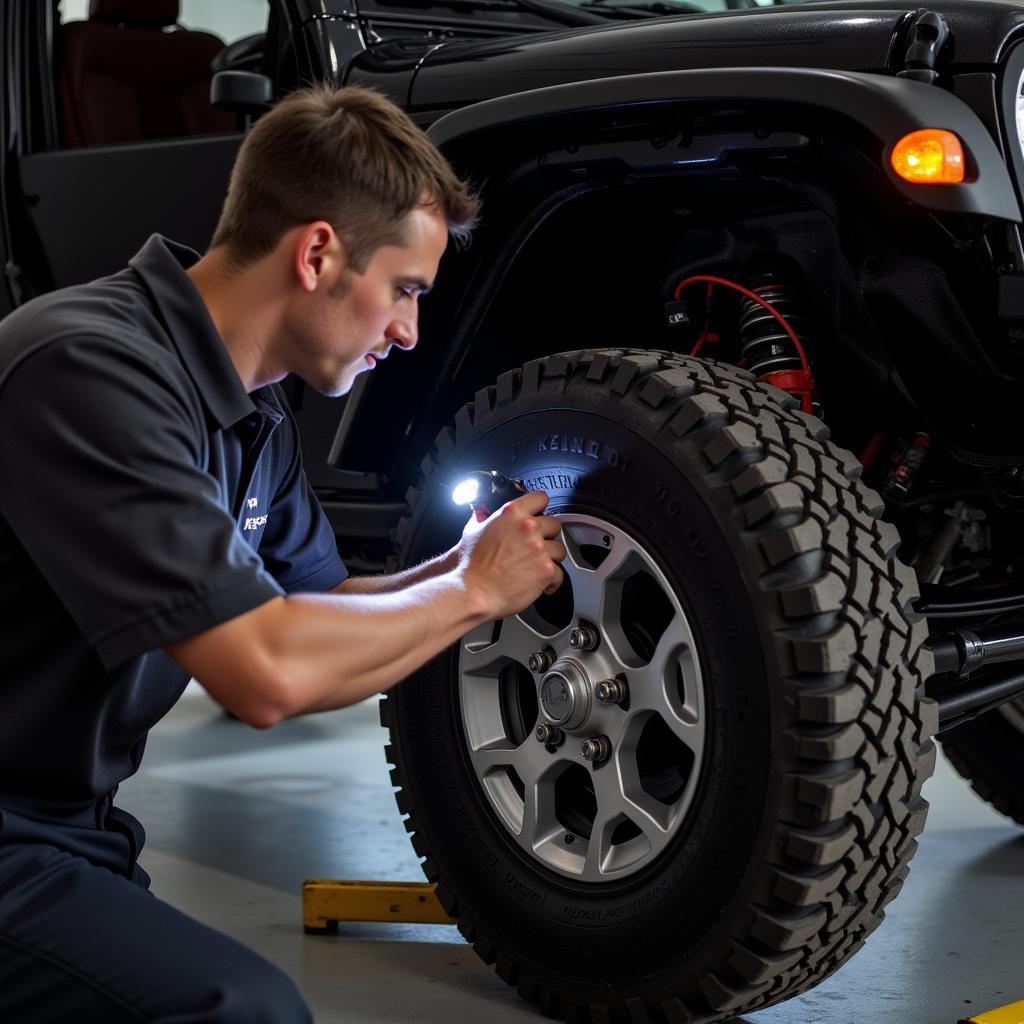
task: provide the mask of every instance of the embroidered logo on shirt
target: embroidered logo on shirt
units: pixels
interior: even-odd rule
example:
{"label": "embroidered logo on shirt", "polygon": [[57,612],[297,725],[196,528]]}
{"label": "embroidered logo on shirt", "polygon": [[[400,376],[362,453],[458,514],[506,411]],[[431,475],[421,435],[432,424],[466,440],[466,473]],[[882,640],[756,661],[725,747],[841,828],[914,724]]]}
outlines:
{"label": "embroidered logo on shirt", "polygon": [[[254,531],[265,525],[268,520],[268,516],[264,514],[255,516],[246,517],[243,526],[243,531]],[[255,510],[258,506],[258,498],[248,498],[246,504],[249,510]]]}

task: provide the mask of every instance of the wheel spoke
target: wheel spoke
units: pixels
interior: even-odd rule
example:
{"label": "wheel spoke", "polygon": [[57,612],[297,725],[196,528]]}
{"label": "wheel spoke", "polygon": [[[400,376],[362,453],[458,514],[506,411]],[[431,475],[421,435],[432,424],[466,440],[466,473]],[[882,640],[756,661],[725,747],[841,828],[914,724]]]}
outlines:
{"label": "wheel spoke", "polygon": [[630,541],[623,537],[618,537],[608,554],[597,568],[593,570],[594,577],[604,585],[617,571],[631,554],[637,550],[636,546]]}
{"label": "wheel spoke", "polygon": [[610,841],[615,821],[628,811],[631,806],[625,798],[615,763],[610,763],[594,773],[594,783],[597,811],[593,825],[587,852],[584,873],[587,878],[594,879],[601,877],[610,851]]}
{"label": "wheel spoke", "polygon": [[662,714],[663,721],[673,735],[691,751],[695,758],[702,756],[704,745],[705,723],[699,718],[691,720],[688,716],[683,716],[676,712]]}
{"label": "wheel spoke", "polygon": [[613,760],[593,772],[593,781],[597,810],[595,822],[608,821],[632,808],[624,792],[617,762]]}
{"label": "wheel spoke", "polygon": [[552,758],[545,747],[531,735],[518,746],[493,744],[471,752],[471,757],[479,774],[483,775],[493,770],[508,767],[513,768],[524,785],[528,790],[552,764]]}
{"label": "wheel spoke", "polygon": [[673,822],[667,808],[645,795],[638,785],[634,786],[620,775],[618,763],[612,762],[594,772],[594,785],[597,808],[587,852],[584,873],[588,879],[595,880],[606,876],[614,869],[612,839],[618,824],[626,818],[638,829],[646,841],[648,851],[659,851],[672,835]]}
{"label": "wheel spoke", "polygon": [[526,667],[530,654],[543,649],[550,641],[534,630],[517,615],[502,620],[487,623],[468,634],[463,640],[461,654],[461,669],[464,674],[489,676],[495,674],[500,667],[508,661],[514,661]]}
{"label": "wheel spoke", "polygon": [[[648,760],[653,754],[665,768],[676,768],[681,782],[687,779],[694,764],[699,764],[704,751],[706,723],[701,719],[690,723],[664,707],[653,713],[649,710],[631,709],[622,731],[622,739],[617,748],[624,764],[625,790],[628,799],[659,822],[667,821],[682,794],[670,798],[671,803],[664,803],[650,796],[641,786],[638,753],[641,744],[657,744],[655,749],[647,749]],[[653,735],[644,729],[648,724],[658,727]]]}
{"label": "wheel spoke", "polygon": [[495,744],[473,751],[470,755],[479,778],[495,803],[497,809],[525,849],[534,852],[554,835],[562,831],[555,817],[554,783],[560,758],[551,754],[544,746],[531,737],[517,747]]}
{"label": "wheel spoke", "polygon": [[668,826],[668,815],[664,807],[644,794],[639,785],[630,778],[631,771],[620,772],[620,763],[610,763],[602,770],[595,772],[595,792],[598,808],[598,818],[609,820],[620,814],[625,814],[646,834],[653,836],[663,836]]}
{"label": "wheel spoke", "polygon": [[688,629],[680,616],[676,614],[659,640],[651,660],[646,666],[632,669],[628,673],[631,712],[652,711],[662,716],[668,726],[680,740],[696,751],[701,747],[704,728],[698,670]]}
{"label": "wheel spoke", "polygon": [[541,842],[543,837],[539,834],[539,823],[541,819],[546,817],[543,795],[536,779],[533,784],[526,786],[524,796],[524,809],[522,829],[520,835],[520,842],[528,849],[535,850]]}
{"label": "wheel spoke", "polygon": [[598,732],[608,738],[612,751],[619,751],[628,739],[630,722],[632,717],[631,713],[624,712],[617,707],[607,709],[603,717]]}
{"label": "wheel spoke", "polygon": [[579,565],[569,555],[562,563],[562,568],[572,586],[574,612],[577,617],[594,622],[596,622],[601,609],[602,587],[593,572]]}
{"label": "wheel spoke", "polygon": [[629,817],[640,829],[655,851],[659,851],[668,841],[672,833],[672,818],[665,807],[651,798],[644,795],[631,802],[635,810]]}
{"label": "wheel spoke", "polygon": [[596,528],[592,525],[568,518],[563,521],[561,538],[568,552],[567,562],[594,580],[607,580],[622,564],[631,553],[638,550],[636,544],[629,538],[609,528]]}
{"label": "wheel spoke", "polygon": [[595,820],[588,844],[583,872],[586,879],[591,880],[599,879],[604,873],[611,846],[610,840],[613,829],[614,818],[603,816]]}
{"label": "wheel spoke", "polygon": [[547,770],[534,777],[525,787],[523,823],[519,838],[520,844],[529,850],[536,851],[563,830],[555,817],[555,800],[554,781],[557,775],[556,763],[549,763]]}
{"label": "wheel spoke", "polygon": [[[617,571],[636,548],[633,542],[623,536],[595,531],[590,527],[582,527],[569,521],[564,525],[561,537],[567,551],[567,557],[561,565],[572,582],[576,616],[596,623],[601,622],[604,612],[608,580]],[[612,544],[598,566],[593,559],[588,560],[584,552],[588,546],[599,550],[604,547],[603,540],[607,536]]]}

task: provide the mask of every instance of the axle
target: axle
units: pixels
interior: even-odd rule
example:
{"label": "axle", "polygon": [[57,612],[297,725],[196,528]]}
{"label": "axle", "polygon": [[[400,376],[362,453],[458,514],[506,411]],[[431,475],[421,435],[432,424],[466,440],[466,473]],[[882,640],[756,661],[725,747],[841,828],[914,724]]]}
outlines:
{"label": "axle", "polygon": [[1024,666],[1018,665],[987,673],[981,678],[967,679],[970,675],[985,666],[1024,661],[1024,624],[1010,624],[1001,626],[981,627],[975,630],[959,629],[933,634],[924,644],[934,654],[936,671],[927,684],[927,694],[938,702],[941,733],[1015,698],[1024,696]]}

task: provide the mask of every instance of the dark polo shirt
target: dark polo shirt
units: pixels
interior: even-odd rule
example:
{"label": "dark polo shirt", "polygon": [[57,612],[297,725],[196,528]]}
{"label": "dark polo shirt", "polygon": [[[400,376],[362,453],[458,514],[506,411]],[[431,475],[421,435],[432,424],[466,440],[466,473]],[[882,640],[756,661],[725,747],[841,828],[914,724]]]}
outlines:
{"label": "dark polo shirt", "polygon": [[189,678],[160,648],[239,615],[282,593],[331,590],[346,577],[330,527],[305,479],[294,422],[277,385],[247,394],[196,289],[183,271],[198,257],[192,251],[153,235],[124,272],[34,299],[0,322],[0,807],[43,820],[102,825],[118,782],[137,771],[148,731],[178,700]]}

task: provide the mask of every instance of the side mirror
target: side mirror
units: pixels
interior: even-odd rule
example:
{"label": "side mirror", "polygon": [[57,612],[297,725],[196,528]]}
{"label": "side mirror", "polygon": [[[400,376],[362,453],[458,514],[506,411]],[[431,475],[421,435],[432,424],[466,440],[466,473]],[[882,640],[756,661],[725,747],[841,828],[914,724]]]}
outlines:
{"label": "side mirror", "polygon": [[266,110],[272,103],[274,98],[272,81],[268,76],[254,72],[237,70],[227,70],[214,73],[211,82],[210,98],[212,106],[219,110],[244,115],[254,115]]}
{"label": "side mirror", "polygon": [[227,45],[215,55],[211,63],[212,73],[228,70],[260,71],[262,67],[263,54],[266,44],[266,32],[261,32],[243,37]]}

